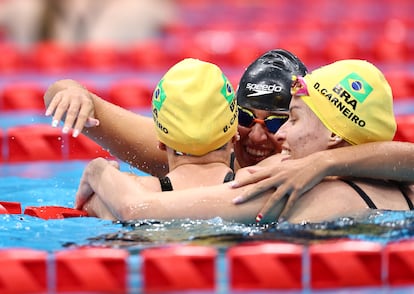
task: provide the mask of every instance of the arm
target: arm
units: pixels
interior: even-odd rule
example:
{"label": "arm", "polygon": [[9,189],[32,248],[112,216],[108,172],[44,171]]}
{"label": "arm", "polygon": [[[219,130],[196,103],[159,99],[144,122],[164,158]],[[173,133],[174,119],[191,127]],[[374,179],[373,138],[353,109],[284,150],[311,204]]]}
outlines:
{"label": "arm", "polygon": [[57,126],[57,124],[60,120],[64,121],[63,131],[67,132],[74,127],[74,136],[81,132],[99,144],[104,148],[109,150],[111,154],[132,165],[148,173],[159,176],[164,175],[168,170],[166,155],[157,148],[158,141],[156,135],[152,119],[132,112],[110,103],[90,92],[80,84],[73,80],[61,80],[52,84],[47,90],[44,96],[44,101],[47,108],[46,115],[53,115],[53,125]]}
{"label": "arm", "polygon": [[[123,220],[140,219],[158,219],[162,220],[183,218],[200,219],[209,219],[215,217],[221,217],[226,220],[247,223],[254,223],[257,210],[264,204],[265,198],[261,197],[243,205],[237,206],[233,205],[231,199],[243,189],[232,189],[226,184],[214,186],[167,192],[152,192],[145,189],[133,178],[126,173],[121,172],[101,158],[93,161],[86,168],[76,195],[76,208],[86,208],[90,215],[104,218],[108,218],[106,212],[108,211],[117,219]],[[281,207],[277,207],[272,212],[272,217],[264,220],[271,222],[280,211]]]}
{"label": "arm", "polygon": [[252,170],[253,174],[246,176],[234,183],[234,188],[257,182],[253,187],[235,199],[235,203],[242,203],[261,194],[265,191],[277,189],[269,199],[264,207],[258,213],[262,215],[267,215],[270,209],[282,199],[285,195],[289,195],[289,199],[281,216],[283,218],[300,196],[312,188],[327,176],[347,176],[395,180],[403,182],[414,182],[414,144],[403,142],[377,142],[339,148],[318,152],[301,159],[287,160],[279,165],[265,165],[265,168]]}

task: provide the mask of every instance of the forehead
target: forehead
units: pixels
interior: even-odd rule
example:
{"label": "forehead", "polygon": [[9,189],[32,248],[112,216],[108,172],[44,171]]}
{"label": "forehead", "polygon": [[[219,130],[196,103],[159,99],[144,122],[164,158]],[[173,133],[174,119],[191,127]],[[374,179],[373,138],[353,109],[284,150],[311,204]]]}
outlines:
{"label": "forehead", "polygon": [[311,109],[303,100],[300,96],[294,96],[292,100],[291,101],[289,111],[291,116],[300,117],[304,119],[309,123],[314,121],[316,123],[322,125],[320,126],[324,126],[323,124],[317,116]]}
{"label": "forehead", "polygon": [[293,96],[290,103],[289,112],[292,112],[292,110],[301,109],[303,109],[310,110],[310,109],[302,99],[298,96]]}

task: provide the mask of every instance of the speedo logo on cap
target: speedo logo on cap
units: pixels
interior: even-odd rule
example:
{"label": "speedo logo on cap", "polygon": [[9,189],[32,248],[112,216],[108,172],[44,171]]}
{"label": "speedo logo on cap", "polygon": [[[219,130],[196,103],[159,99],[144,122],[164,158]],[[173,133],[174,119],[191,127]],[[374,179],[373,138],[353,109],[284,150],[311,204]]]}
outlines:
{"label": "speedo logo on cap", "polygon": [[367,82],[359,75],[356,73],[351,73],[338,83],[342,86],[342,87],[348,91],[355,99],[362,103],[373,90],[372,86]]}
{"label": "speedo logo on cap", "polygon": [[282,87],[278,85],[274,84],[271,85],[263,84],[247,83],[246,88],[248,90],[252,92],[254,93],[252,93],[247,95],[247,97],[253,97],[258,96],[275,93],[279,93],[282,92]]}

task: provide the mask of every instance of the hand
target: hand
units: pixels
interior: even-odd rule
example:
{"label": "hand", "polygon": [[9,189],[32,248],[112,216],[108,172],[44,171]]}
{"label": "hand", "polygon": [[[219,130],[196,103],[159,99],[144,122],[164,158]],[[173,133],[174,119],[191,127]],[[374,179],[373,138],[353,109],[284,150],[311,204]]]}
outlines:
{"label": "hand", "polygon": [[75,200],[75,209],[82,209],[84,204],[95,194],[95,190],[92,183],[96,177],[98,177],[102,173],[106,166],[110,165],[116,168],[119,168],[119,164],[115,161],[107,160],[103,158],[96,158],[88,163],[83,172],[78,189],[76,193]]}
{"label": "hand", "polygon": [[84,204],[95,194],[94,190],[93,190],[88,181],[87,178],[84,173],[80,181],[80,184],[76,193],[75,198],[75,209],[83,209]]}
{"label": "hand", "polygon": [[295,202],[305,193],[319,183],[325,176],[326,167],[323,160],[316,160],[314,156],[309,156],[301,159],[291,160],[286,160],[276,166],[247,168],[250,174],[239,179],[232,183],[232,187],[235,188],[255,183],[253,187],[232,200],[236,204],[244,203],[270,190],[274,191],[257,215],[256,219],[258,222],[266,215],[281,201],[288,197],[287,201],[279,217],[279,220],[285,219]]}
{"label": "hand", "polygon": [[71,128],[73,128],[73,137],[77,137],[82,131],[84,127],[95,127],[99,125],[99,120],[94,118],[94,104],[90,92],[83,87],[71,86],[60,91],[55,94],[49,104],[46,111],[46,116],[53,115],[52,127],[58,127],[59,121],[64,120],[63,133],[68,133]]}
{"label": "hand", "polygon": [[116,220],[116,218],[110,211],[97,195],[93,194],[89,199],[83,206],[82,209],[88,213],[88,216],[93,217],[98,217],[102,219],[112,220]]}

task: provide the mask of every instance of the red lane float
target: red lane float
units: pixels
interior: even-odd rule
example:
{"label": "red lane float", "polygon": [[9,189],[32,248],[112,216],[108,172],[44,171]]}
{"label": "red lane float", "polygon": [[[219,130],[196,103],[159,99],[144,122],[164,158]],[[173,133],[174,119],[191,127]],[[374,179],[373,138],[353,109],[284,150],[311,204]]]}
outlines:
{"label": "red lane float", "polygon": [[2,249],[0,252],[0,293],[47,293],[48,286],[47,283],[47,254],[46,252],[29,249]]}
{"label": "red lane float", "polygon": [[412,240],[405,241],[388,244],[385,249],[385,261],[386,267],[388,274],[388,284],[392,286],[403,286],[414,285],[414,241]]}
{"label": "red lane float", "polygon": [[295,244],[281,243],[264,243],[256,245],[241,245],[230,248],[227,252],[227,256],[229,264],[229,279],[230,287],[235,290],[252,289],[258,289],[262,290],[269,289],[302,289],[302,264],[303,246]]}
{"label": "red lane float", "polygon": [[128,261],[129,254],[127,250],[107,248],[85,247],[72,250],[60,251],[55,254],[56,270],[56,288],[57,292],[67,292],[76,293],[80,292],[85,293],[128,293],[128,287],[127,279],[128,275]]}
{"label": "red lane float", "polygon": [[195,246],[176,246],[165,248],[152,248],[141,251],[142,261],[143,287],[144,291],[173,291],[196,290],[214,290],[216,282],[216,275],[215,277],[216,268],[215,263],[217,255],[217,251],[213,247]]}
{"label": "red lane float", "polygon": [[21,204],[18,202],[12,202],[0,201],[0,214],[21,214],[22,212]]}
{"label": "red lane float", "polygon": [[60,219],[74,217],[87,217],[88,215],[86,211],[76,209],[67,207],[57,206],[41,206],[39,207],[29,206],[24,209],[24,214],[32,216],[41,218],[46,220],[51,219]]}
{"label": "red lane float", "polygon": [[379,243],[349,240],[345,241],[329,242],[311,245],[309,248],[310,268],[310,284],[312,289],[372,286],[382,286],[381,266],[382,264],[382,247]]}

